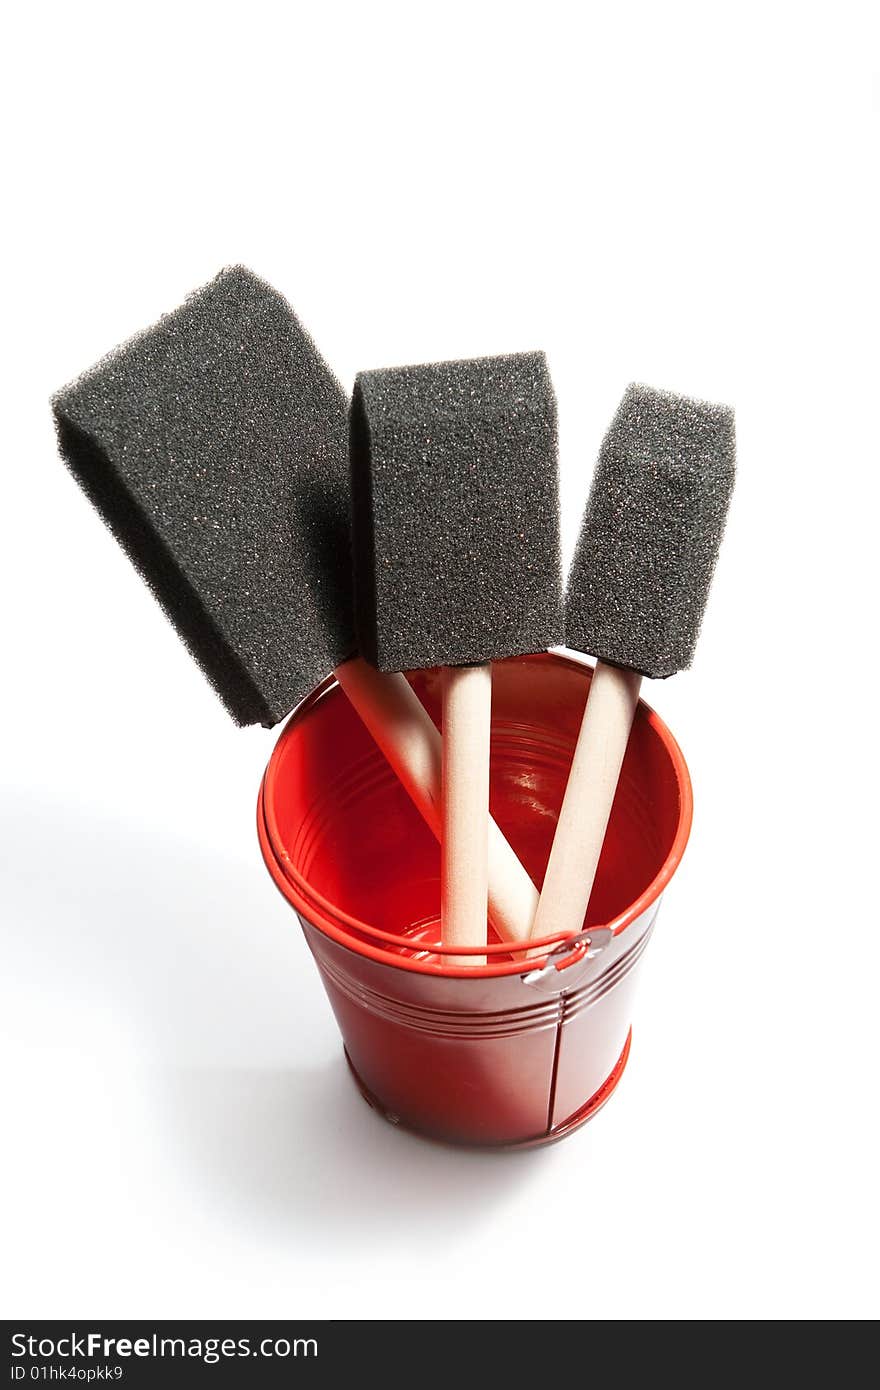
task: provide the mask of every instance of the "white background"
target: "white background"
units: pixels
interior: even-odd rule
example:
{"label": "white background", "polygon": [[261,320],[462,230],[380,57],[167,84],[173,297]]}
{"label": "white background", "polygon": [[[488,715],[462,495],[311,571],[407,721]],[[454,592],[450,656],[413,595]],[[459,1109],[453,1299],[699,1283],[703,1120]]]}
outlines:
{"label": "white background", "polygon": [[[297,3],[102,5],[21,5],[4,20],[3,536],[2,837],[2,1311],[8,1316],[525,1316],[603,1319],[869,1316],[878,1314],[876,761],[878,424],[878,33],[871,3],[651,4]],[[347,386],[360,367],[544,347],[560,401],[566,547],[571,550],[597,444],[630,379],[736,405],[740,479],[695,669],[647,692],[683,743],[696,787],[695,832],[646,959],[629,1069],[612,1103],[580,1134],[546,1151],[498,1156],[448,1151],[392,1130],[365,1107],[346,1077],[337,1032],[299,930],[262,869],[253,828],[256,788],[275,735],[235,729],[148,594],[56,459],[48,394],[230,262],[242,260],[286,293]]]}

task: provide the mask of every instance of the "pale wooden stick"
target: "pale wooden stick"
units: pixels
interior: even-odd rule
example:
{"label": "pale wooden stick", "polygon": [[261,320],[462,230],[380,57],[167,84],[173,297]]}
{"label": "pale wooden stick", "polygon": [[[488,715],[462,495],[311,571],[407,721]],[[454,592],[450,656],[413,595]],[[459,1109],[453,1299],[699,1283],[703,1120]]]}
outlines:
{"label": "pale wooden stick", "polygon": [[439,839],[441,835],[441,736],[407,680],[402,674],[379,672],[360,657],[354,657],[338,667],[335,673],[337,681],[434,834]]}
{"label": "pale wooden stick", "polygon": [[[488,664],[445,668],[443,675],[443,832],[441,842],[441,937],[444,945],[485,946],[487,939],[488,874],[488,830],[490,773],[491,668]],[[485,965],[486,957],[478,955],[456,956],[445,957],[448,964]]]}
{"label": "pale wooden stick", "polygon": [[[441,793],[442,779],[441,736],[405,676],[380,672],[357,656],[337,668],[336,679],[438,840],[442,833]],[[489,895],[489,916],[502,940],[527,940],[538,905],[537,890],[493,818],[488,823]]]}
{"label": "pale wooden stick", "polygon": [[[638,699],[641,680],[640,674],[599,661],[595,668],[531,935],[540,938],[559,932],[578,932],[582,929]],[[533,956],[542,954],[541,947],[528,953]]]}

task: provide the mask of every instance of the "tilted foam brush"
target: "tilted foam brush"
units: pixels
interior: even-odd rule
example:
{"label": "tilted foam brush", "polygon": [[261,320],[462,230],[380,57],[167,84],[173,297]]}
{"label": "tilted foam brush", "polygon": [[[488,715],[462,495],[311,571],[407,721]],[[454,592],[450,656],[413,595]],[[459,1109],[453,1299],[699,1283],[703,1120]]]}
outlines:
{"label": "tilted foam brush", "polygon": [[[440,836],[440,735],[404,677],[377,674],[356,652],[352,612],[347,401],[341,388],[284,299],[247,269],[226,269],[158,323],[111,354],[52,400],[61,451],[71,470],[150,586],[237,723],[274,725],[332,670],[433,831]],[[537,902],[536,890],[500,831],[493,825],[493,919],[502,938],[527,935]]]}
{"label": "tilted foam brush", "polygon": [[734,413],[724,405],[711,405],[634,384],[627,390],[602,447],[566,592],[566,643],[598,658],[531,935],[539,939],[556,932],[579,932],[583,925],[643,677],[665,678],[690,665],[709,591],[735,476]]}
{"label": "tilted foam brush", "polygon": [[[543,650],[563,639],[559,550],[555,399],[543,354],[533,353],[365,372],[357,377],[352,406],[352,482],[356,625],[362,654],[382,672],[443,666],[443,820],[441,888],[441,930],[443,945],[475,947],[485,944],[491,690],[491,660]],[[478,964],[479,955],[447,956],[455,964]]]}
{"label": "tilted foam brush", "polygon": [[152,589],[237,723],[273,725],[355,647],[350,599],[339,555],[347,540],[340,523],[348,503],[344,393],[283,299],[246,269],[229,268],[145,332],[111,354],[52,400],[61,450],[66,462]]}

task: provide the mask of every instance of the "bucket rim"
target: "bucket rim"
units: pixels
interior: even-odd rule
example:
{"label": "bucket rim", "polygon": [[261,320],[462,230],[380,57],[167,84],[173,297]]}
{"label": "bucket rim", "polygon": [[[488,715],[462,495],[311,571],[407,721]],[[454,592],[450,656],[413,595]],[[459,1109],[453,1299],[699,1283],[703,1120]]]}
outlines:
{"label": "bucket rim", "polygon": [[[257,803],[257,832],[263,859],[276,887],[295,910],[326,936],[356,953],[393,967],[440,978],[472,979],[477,980],[527,973],[536,969],[548,957],[531,955],[528,960],[491,960],[483,966],[448,965],[400,954],[401,950],[413,952],[413,939],[384,931],[356,918],[321,896],[295,867],[284,850],[271,803],[282,753],[299,722],[339,685],[332,674],[320,683],[290,714],[274,746],[260,785]],[[589,928],[594,932],[604,928],[617,937],[656,902],[675,873],[689,839],[693,814],[692,787],[688,768],[678,742],[653,707],[641,698],[636,716],[645,719],[669,755],[679,792],[679,815],[676,833],[667,855],[656,876],[626,909],[609,921]],[[545,946],[548,954],[563,942],[581,934],[577,932],[519,942],[503,942],[473,949],[470,954],[507,956]],[[579,653],[553,651],[506,659],[510,661],[547,663],[579,669],[591,680],[595,665]],[[354,931],[372,939],[364,941],[350,933]],[[461,956],[461,946],[446,949]]]}

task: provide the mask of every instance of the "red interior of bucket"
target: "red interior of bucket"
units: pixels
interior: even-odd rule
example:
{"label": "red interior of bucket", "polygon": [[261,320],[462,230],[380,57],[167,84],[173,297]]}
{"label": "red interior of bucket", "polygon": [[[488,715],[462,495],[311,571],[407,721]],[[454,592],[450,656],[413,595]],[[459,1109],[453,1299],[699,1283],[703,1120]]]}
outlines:
{"label": "red interior of bucket", "polygon": [[[265,837],[278,862],[269,865],[280,888],[317,926],[339,926],[326,906],[381,931],[436,939],[440,896],[440,851],[437,843],[339,687],[332,686],[314,696],[293,715],[274,750],[264,784]],[[493,669],[492,813],[538,886],[542,881],[588,689],[591,667],[552,653],[497,663]],[[646,705],[640,705],[630,740],[587,917],[587,926],[606,922],[621,931],[662,890],[681,856],[691,821],[690,783],[681,752],[660,719]],[[439,725],[440,673],[429,671],[412,673],[412,685]]]}

